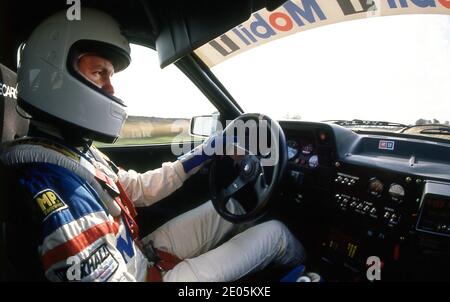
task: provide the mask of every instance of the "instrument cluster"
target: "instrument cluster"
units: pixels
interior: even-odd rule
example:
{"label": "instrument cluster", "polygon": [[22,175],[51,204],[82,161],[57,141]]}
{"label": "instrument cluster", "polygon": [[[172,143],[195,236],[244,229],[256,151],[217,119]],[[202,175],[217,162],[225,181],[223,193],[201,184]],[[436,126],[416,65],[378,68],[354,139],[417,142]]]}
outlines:
{"label": "instrument cluster", "polygon": [[319,159],[314,141],[312,140],[301,139],[297,140],[291,139],[287,141],[288,155],[288,160],[296,164],[306,167],[312,168],[316,168],[319,164]]}

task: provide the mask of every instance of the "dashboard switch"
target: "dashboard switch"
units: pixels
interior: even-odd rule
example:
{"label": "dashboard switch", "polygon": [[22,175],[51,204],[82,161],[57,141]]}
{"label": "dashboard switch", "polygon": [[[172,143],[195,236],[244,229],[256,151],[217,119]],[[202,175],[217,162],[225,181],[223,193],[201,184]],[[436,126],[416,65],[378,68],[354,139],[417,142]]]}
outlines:
{"label": "dashboard switch", "polygon": [[293,170],[290,171],[290,176],[292,180],[298,184],[302,184],[303,182],[303,178],[304,174],[299,171]]}

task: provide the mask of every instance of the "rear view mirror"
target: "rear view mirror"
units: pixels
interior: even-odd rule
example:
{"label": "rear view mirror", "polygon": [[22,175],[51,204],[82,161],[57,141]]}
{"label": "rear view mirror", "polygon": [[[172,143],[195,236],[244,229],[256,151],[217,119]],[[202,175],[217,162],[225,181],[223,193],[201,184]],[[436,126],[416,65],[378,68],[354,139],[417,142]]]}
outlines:
{"label": "rear view mirror", "polygon": [[190,125],[190,134],[194,136],[208,137],[214,133],[216,132],[218,120],[218,115],[204,115],[202,116],[196,116],[192,117]]}

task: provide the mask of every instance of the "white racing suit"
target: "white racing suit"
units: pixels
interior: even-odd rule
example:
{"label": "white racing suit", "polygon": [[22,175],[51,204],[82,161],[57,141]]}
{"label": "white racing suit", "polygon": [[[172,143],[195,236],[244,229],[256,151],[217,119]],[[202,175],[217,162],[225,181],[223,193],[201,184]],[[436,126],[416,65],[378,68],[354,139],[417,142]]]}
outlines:
{"label": "white racing suit", "polygon": [[[162,281],[234,281],[250,272],[261,269],[272,262],[284,265],[294,265],[303,261],[304,255],[303,247],[284,225],[276,221],[270,221],[249,228],[239,233],[238,226],[226,221],[217,214],[210,201],[167,222],[140,241],[134,241],[123,214],[124,209],[118,205],[117,200],[99,192],[95,177],[100,171],[110,179],[120,182],[135,206],[139,207],[151,205],[180,188],[189,175],[184,172],[182,162],[164,163],[161,168],[141,174],[131,170],[114,173],[98,150],[92,149],[83,153],[76,149],[47,141],[26,140],[15,142],[2,153],[1,159],[4,164],[17,168],[20,186],[30,194],[30,206],[35,208],[42,222],[42,240],[38,248],[46,278],[52,281],[146,281],[150,263],[144,253],[149,244],[158,249],[171,253],[182,260],[173,268],[162,273]],[[238,203],[230,203],[231,210],[237,212],[242,211]],[[111,187],[104,192],[117,190],[110,182]],[[225,237],[232,239],[223,243]]]}

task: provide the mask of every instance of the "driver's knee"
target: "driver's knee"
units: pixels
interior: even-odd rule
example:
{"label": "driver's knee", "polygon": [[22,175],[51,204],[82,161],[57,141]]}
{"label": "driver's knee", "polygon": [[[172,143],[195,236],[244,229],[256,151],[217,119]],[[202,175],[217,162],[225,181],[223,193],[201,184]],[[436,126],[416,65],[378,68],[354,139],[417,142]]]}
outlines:
{"label": "driver's knee", "polygon": [[277,256],[274,260],[274,264],[289,266],[294,266],[304,262],[306,258],[306,254],[305,250],[303,246],[300,242],[290,231],[285,224],[277,220],[272,220],[265,222],[260,225],[265,233],[271,238],[273,243],[278,245],[278,252]]}
{"label": "driver's knee", "polygon": [[235,215],[242,215],[246,213],[245,209],[244,209],[238,201],[231,197],[229,201],[226,206],[227,210],[231,213]]}

